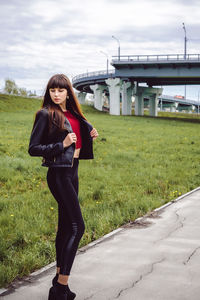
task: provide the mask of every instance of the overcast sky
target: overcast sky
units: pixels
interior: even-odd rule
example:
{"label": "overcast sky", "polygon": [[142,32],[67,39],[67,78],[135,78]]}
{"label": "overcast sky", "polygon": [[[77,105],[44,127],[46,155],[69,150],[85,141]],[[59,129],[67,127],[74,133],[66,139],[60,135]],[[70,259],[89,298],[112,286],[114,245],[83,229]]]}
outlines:
{"label": "overcast sky", "polygon": [[[184,52],[184,31],[181,22],[185,22],[188,40],[187,53],[200,53],[200,0],[169,0],[165,1],[155,0],[54,0],[0,0],[0,35],[1,39],[0,52],[0,89],[4,87],[5,78],[13,79],[19,87],[23,87],[29,90],[36,90],[38,94],[42,94],[48,80],[54,73],[64,73],[71,78],[76,75],[87,72],[106,69],[106,56],[99,51],[106,52],[111,60],[112,55],[117,55],[118,43],[112,38],[113,34],[120,40],[121,48],[121,55],[146,54],[171,54]],[[194,89],[188,88],[188,97],[193,98],[197,97],[199,86]],[[183,94],[183,88],[179,87],[171,89],[172,94]],[[170,93],[170,88],[164,91]]]}

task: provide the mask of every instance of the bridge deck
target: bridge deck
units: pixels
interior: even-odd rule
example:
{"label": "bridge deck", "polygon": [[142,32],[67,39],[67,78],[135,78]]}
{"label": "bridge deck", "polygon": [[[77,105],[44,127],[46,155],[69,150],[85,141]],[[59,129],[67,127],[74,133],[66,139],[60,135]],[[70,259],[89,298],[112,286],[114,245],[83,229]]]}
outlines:
{"label": "bridge deck", "polygon": [[80,91],[91,92],[90,85],[95,84],[105,84],[105,80],[110,77],[117,77],[123,80],[136,81],[139,83],[146,83],[150,86],[181,85],[191,85],[200,84],[200,54],[165,54],[163,55],[130,55],[114,56],[111,64],[115,69],[115,70],[91,72],[79,75],[73,78],[73,86]]}

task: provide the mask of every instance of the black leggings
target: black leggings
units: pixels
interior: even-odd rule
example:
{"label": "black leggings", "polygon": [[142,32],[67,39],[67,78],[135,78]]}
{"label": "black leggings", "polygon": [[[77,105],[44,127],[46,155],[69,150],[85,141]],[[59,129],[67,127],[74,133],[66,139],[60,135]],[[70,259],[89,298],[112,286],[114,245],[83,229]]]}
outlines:
{"label": "black leggings", "polygon": [[56,257],[57,267],[60,267],[60,274],[66,275],[70,275],[70,271],[78,248],[78,246],[85,229],[84,221],[82,215],[78,199],[78,166],[79,162],[78,159],[74,159],[74,163],[72,168],[68,167],[61,167],[49,168],[47,174],[47,182],[50,190],[56,200],[58,204],[58,229],[56,237]]}

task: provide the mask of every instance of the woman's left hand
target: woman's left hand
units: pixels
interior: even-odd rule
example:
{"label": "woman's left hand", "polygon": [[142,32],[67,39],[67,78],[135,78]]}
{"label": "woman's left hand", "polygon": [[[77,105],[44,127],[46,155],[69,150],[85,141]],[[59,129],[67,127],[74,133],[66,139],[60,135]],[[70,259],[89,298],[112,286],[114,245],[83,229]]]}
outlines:
{"label": "woman's left hand", "polygon": [[98,137],[98,133],[96,129],[94,127],[90,133],[91,137],[94,139],[96,139]]}

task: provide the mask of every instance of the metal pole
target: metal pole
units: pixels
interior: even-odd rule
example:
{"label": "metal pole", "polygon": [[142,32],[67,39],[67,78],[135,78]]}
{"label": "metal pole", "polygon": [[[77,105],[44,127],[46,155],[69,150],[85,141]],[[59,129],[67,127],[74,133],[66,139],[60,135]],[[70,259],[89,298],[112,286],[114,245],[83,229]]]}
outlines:
{"label": "metal pole", "polygon": [[[184,41],[184,58],[186,61],[187,53],[187,43],[186,30],[185,25],[186,24],[182,23],[183,25],[183,29],[185,34]],[[184,98],[186,99],[186,86],[185,84]]]}
{"label": "metal pole", "polygon": [[108,73],[108,57],[107,59],[107,75]]}
{"label": "metal pole", "polygon": [[107,75],[108,73],[108,67],[109,61],[108,56],[105,52],[101,51],[99,51],[107,57],[107,64],[106,62],[107,70]]}
{"label": "metal pole", "polygon": [[198,115],[199,113],[199,103],[200,105],[199,100],[200,90],[199,88],[198,95]]}
{"label": "metal pole", "polygon": [[182,23],[183,25],[183,29],[185,34],[184,41],[184,57],[186,60],[187,52],[187,41],[186,30],[185,25],[186,24]]}
{"label": "metal pole", "polygon": [[114,39],[118,42],[118,60],[120,60],[120,43],[119,39],[118,39],[114,36],[111,37]]}

